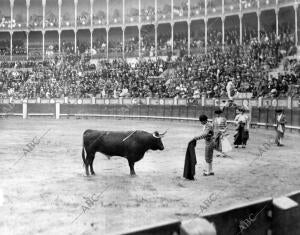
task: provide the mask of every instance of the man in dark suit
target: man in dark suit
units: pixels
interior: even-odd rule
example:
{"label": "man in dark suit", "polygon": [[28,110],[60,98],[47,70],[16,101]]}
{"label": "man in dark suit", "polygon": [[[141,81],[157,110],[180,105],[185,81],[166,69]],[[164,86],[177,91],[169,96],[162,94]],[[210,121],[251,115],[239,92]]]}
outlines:
{"label": "man in dark suit", "polygon": [[193,141],[194,140],[198,140],[205,139],[205,160],[207,164],[207,170],[204,171],[203,175],[205,176],[214,175],[214,172],[212,171],[213,151],[215,146],[214,141],[214,137],[213,139],[214,133],[212,124],[208,123],[208,119],[206,115],[201,115],[199,118],[200,123],[203,125],[203,130],[200,136],[194,137]]}

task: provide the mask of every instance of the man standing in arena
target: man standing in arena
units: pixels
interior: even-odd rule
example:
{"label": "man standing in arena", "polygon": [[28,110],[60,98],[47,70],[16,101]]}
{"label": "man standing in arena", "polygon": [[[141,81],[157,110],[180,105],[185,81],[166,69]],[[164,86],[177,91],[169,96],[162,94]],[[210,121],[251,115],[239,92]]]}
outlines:
{"label": "man standing in arena", "polygon": [[213,124],[214,134],[215,148],[219,153],[218,152],[216,156],[218,157],[220,156],[224,157],[227,155],[223,152],[222,145],[222,141],[224,137],[225,139],[225,133],[227,129],[227,121],[225,117],[224,117],[220,115],[224,112],[220,109],[218,110],[216,110],[215,113],[216,117],[214,118],[212,124]]}
{"label": "man standing in arena", "polygon": [[198,140],[205,139],[205,160],[207,164],[207,170],[204,170],[204,171],[203,175],[206,176],[214,175],[214,173],[212,170],[213,152],[215,144],[214,143],[214,137],[213,139],[214,133],[212,124],[208,123],[208,119],[206,115],[200,115],[199,120],[201,124],[202,126],[203,124],[203,130],[201,135],[193,138],[193,140]]}
{"label": "man standing in arena", "polygon": [[247,141],[249,138],[249,130],[250,124],[248,115],[245,114],[246,110],[244,107],[240,107],[237,111],[239,112],[236,116],[234,120],[235,124],[238,126],[236,130],[236,132],[234,136],[234,142],[235,148],[238,148],[239,145],[242,145],[242,148],[245,148],[247,143]]}
{"label": "man standing in arena", "polygon": [[277,109],[276,112],[277,113],[276,118],[276,135],[275,142],[279,147],[284,145],[281,143],[284,135],[285,130],[286,118],[285,114],[284,114],[282,109]]}

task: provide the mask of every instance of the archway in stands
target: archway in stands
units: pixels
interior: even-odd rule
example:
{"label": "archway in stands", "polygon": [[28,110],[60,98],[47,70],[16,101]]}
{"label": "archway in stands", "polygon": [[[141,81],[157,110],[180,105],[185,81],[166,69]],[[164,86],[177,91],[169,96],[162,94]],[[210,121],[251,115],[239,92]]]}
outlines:
{"label": "archway in stands", "polygon": [[[23,32],[14,32],[12,36],[13,49],[12,54],[16,59],[22,58],[25,59],[26,58],[27,50],[27,39],[26,32],[22,31]],[[25,55],[25,58],[24,57]]]}
{"label": "archway in stands", "polygon": [[139,48],[139,36],[138,27],[136,26],[130,26],[125,28],[125,57],[137,57],[139,56],[138,52]]}
{"label": "archway in stands", "polygon": [[275,7],[276,5],[276,0],[266,0],[264,1],[260,0],[260,5],[261,9],[263,7]]}
{"label": "archway in stands", "polygon": [[78,30],[77,33],[77,53],[79,52],[80,54],[84,53],[88,53],[90,52],[91,44],[91,35],[90,30],[84,29],[86,30]]}
{"label": "archway in stands", "polygon": [[46,1],[46,5],[45,20],[45,27],[47,28],[51,28],[58,27],[59,25],[59,12],[58,1]]}
{"label": "archway in stands", "polygon": [[[288,44],[295,46],[295,11],[293,7],[284,7],[279,9],[278,17],[279,33],[280,37],[289,41]],[[287,44],[286,48],[288,46]]]}
{"label": "archway in stands", "polygon": [[[10,6],[10,0],[0,0],[0,7],[1,5],[0,14],[0,29],[9,29],[10,27],[11,16],[10,13],[11,13]],[[0,40],[1,42],[1,38]],[[2,20],[3,19],[5,20]]]}
{"label": "archway in stands", "polygon": [[155,28],[153,24],[149,24],[151,25],[143,25],[141,29],[141,55],[144,56],[155,56]]}
{"label": "archway in stands", "polygon": [[56,53],[58,53],[59,48],[58,45],[59,36],[57,31],[46,31],[45,36],[45,56],[50,56]]}
{"label": "archway in stands", "polygon": [[26,1],[22,0],[15,0],[14,2],[13,15],[14,13],[13,17],[15,21],[14,23],[13,21],[13,28],[26,28],[27,24],[27,22]]}
{"label": "archway in stands", "polygon": [[152,24],[155,20],[155,0],[148,0],[146,1],[141,1],[141,22],[144,23]]}
{"label": "archway in stands", "polygon": [[207,38],[208,48],[213,46],[217,46],[221,47],[222,43],[222,21],[220,17],[216,18],[211,18],[208,20],[207,27],[208,27],[207,32]]}
{"label": "archway in stands", "polygon": [[73,53],[75,52],[74,47],[75,35],[73,30],[65,30],[61,32],[61,52],[69,54],[69,53]]}
{"label": "archway in stands", "polygon": [[107,1],[105,0],[96,0],[98,1],[93,1],[93,25],[95,26],[99,26],[106,25],[107,19],[106,11],[107,7]]}
{"label": "archway in stands", "polygon": [[109,48],[109,58],[121,58],[123,57],[122,50],[122,38],[123,36],[122,29],[121,27],[118,27],[114,28],[110,28],[109,33],[109,43],[108,41]]}
{"label": "archway in stands", "polygon": [[227,16],[225,19],[224,25],[225,37],[225,41],[224,42],[226,46],[236,45],[239,44],[240,40],[240,20],[238,15],[233,15],[231,16]]}
{"label": "archway in stands", "polygon": [[33,31],[29,32],[29,38],[28,55],[29,59],[42,59],[43,50],[42,49],[42,45],[43,37],[42,32],[38,31]]}
{"label": "archway in stands", "polygon": [[292,2],[289,0],[278,0],[278,5],[280,6],[282,4],[286,4]]}
{"label": "archway in stands", "polygon": [[[256,12],[257,10],[259,0],[251,0],[247,1],[241,1],[241,3],[242,11],[249,12]],[[238,4],[237,8],[239,8],[239,4],[240,0],[234,0],[237,1],[237,6]],[[226,1],[230,1],[232,0],[228,0]]]}
{"label": "archway in stands", "polygon": [[190,31],[190,37],[191,43],[190,47],[191,55],[200,53],[204,52],[205,46],[205,25],[204,20],[193,20],[192,22],[191,20]]}
{"label": "archway in stands", "polygon": [[123,22],[123,6],[122,1],[118,0],[109,0],[109,25],[121,25]]}
{"label": "archway in stands", "polygon": [[211,15],[213,14],[216,15],[221,15],[222,13],[222,1],[218,0],[211,0],[207,1],[207,13]]}
{"label": "archway in stands", "polygon": [[107,52],[107,46],[106,39],[107,41],[106,29],[95,29],[93,32],[93,51],[94,56],[92,57],[101,58],[106,58]]}
{"label": "archway in stands", "polygon": [[171,50],[171,25],[168,23],[164,23],[166,24],[159,24],[157,30],[157,34],[158,34],[157,38],[157,42],[158,46],[157,47],[157,51],[159,56],[165,56],[169,54]]}
{"label": "archway in stands", "polygon": [[[236,12],[236,13],[240,11],[240,0],[224,0],[224,10],[225,14],[227,13],[231,14],[232,12]],[[248,4],[247,5],[248,7]]]}
{"label": "archway in stands", "polygon": [[10,33],[6,32],[0,32],[0,54],[1,58],[3,56],[9,56],[10,54]]}
{"label": "archway in stands", "polygon": [[174,18],[175,20],[180,19],[186,19],[188,16],[188,1],[184,0],[173,0],[173,10]]}
{"label": "archway in stands", "polygon": [[62,1],[61,10],[61,27],[66,28],[70,28],[75,26],[75,8],[74,1]]}
{"label": "archway in stands", "polygon": [[125,3],[125,23],[127,24],[131,24],[139,21],[139,1],[137,0],[126,0]]}
{"label": "archway in stands", "polygon": [[276,35],[276,19],[275,10],[267,10],[261,12],[260,22],[261,26],[261,39],[265,38],[263,37],[267,35],[268,35],[268,37],[274,38]]}
{"label": "archway in stands", "polygon": [[187,22],[176,22],[174,25],[174,43],[173,50],[175,55],[178,56],[182,56],[187,54],[188,50],[188,26]]}
{"label": "archway in stands", "polygon": [[190,13],[191,17],[195,17],[195,16],[199,17],[200,16],[204,16],[205,14],[205,1],[199,0],[190,0],[191,11]]}
{"label": "archway in stands", "polygon": [[171,20],[171,15],[172,11],[171,6],[171,0],[159,0],[161,1],[157,1],[157,15],[158,21],[164,22],[167,21]]}
{"label": "archway in stands", "polygon": [[258,34],[258,28],[257,30],[258,25],[258,21],[257,14],[255,13],[247,13],[249,14],[244,14],[242,20],[243,26],[243,44],[248,45],[250,44],[252,38],[257,38]]}
{"label": "archway in stands", "polygon": [[43,10],[42,1],[40,0],[30,0],[29,15],[29,25],[30,29],[42,29],[43,27]]}
{"label": "archway in stands", "polygon": [[91,24],[91,16],[90,12],[91,10],[90,1],[84,0],[78,0],[77,11],[77,27],[81,27],[90,26]]}

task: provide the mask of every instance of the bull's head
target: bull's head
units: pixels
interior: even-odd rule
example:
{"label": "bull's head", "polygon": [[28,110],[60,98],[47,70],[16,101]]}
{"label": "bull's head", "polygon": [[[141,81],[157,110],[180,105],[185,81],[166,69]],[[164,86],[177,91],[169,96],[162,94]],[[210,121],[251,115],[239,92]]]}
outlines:
{"label": "bull's head", "polygon": [[156,150],[164,150],[164,146],[161,140],[161,138],[163,138],[167,131],[163,132],[165,133],[160,134],[160,133],[156,131],[152,134],[154,138],[154,143],[155,141],[153,148],[151,149]]}

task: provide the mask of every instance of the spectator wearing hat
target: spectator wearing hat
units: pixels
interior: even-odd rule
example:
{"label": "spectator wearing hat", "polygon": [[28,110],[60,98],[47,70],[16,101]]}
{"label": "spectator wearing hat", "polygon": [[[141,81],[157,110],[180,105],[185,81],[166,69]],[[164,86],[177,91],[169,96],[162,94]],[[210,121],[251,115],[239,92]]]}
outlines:
{"label": "spectator wearing hat", "polygon": [[282,141],[282,140],[284,136],[285,129],[285,125],[287,122],[286,117],[282,109],[277,109],[276,112],[276,135],[275,142],[279,147],[282,146],[283,146]]}
{"label": "spectator wearing hat", "polygon": [[213,120],[212,125],[213,123],[214,134],[215,148],[219,153],[218,152],[216,156],[218,157],[220,156],[225,157],[226,155],[226,154],[222,152],[222,140],[225,135],[225,133],[227,129],[227,121],[225,117],[221,116],[223,112],[223,111],[219,109],[214,112],[216,116]]}
{"label": "spectator wearing hat", "polygon": [[242,148],[245,148],[247,141],[249,137],[249,130],[248,132],[249,124],[249,119],[248,115],[245,114],[245,110],[246,111],[244,107],[237,108],[239,113],[236,116],[234,120],[235,124],[238,126],[236,130],[237,131],[235,135],[234,136],[234,142],[235,148],[238,148],[239,145],[242,145]]}
{"label": "spectator wearing hat", "polygon": [[201,124],[202,126],[203,124],[203,130],[200,136],[194,137],[193,141],[194,140],[198,140],[205,139],[205,160],[207,164],[207,170],[204,170],[204,171],[203,175],[206,176],[214,175],[214,173],[212,170],[213,153],[214,147],[214,141],[213,139],[214,133],[212,124],[208,123],[208,119],[206,115],[200,115],[199,120]]}

